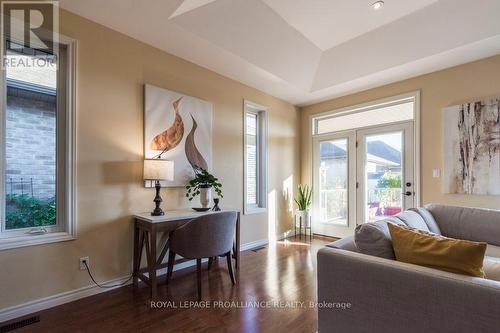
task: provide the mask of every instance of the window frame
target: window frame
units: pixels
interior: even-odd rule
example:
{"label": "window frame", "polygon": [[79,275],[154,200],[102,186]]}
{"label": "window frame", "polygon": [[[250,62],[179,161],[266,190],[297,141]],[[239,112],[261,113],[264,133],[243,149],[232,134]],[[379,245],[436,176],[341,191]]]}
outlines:
{"label": "window frame", "polygon": [[[34,230],[38,228],[23,228],[12,230],[5,230],[5,142],[4,137],[0,134],[0,250],[9,249],[76,239],[77,234],[76,221],[76,194],[75,190],[76,172],[76,69],[77,41],[59,34],[59,44],[66,47],[59,47],[59,52],[66,52],[65,57],[60,57],[61,61],[58,65],[63,66],[64,70],[57,73],[58,86],[64,81],[65,89],[57,90],[56,145],[56,225],[42,227],[48,232],[39,234],[28,234],[29,230]],[[1,133],[5,133],[6,127],[6,96],[7,92],[6,73],[2,68],[0,80],[0,107],[0,121]],[[60,107],[65,108],[62,113]]]}
{"label": "window frame", "polygon": [[[267,114],[268,108],[253,102],[244,99],[243,116],[243,161],[244,165],[243,184],[243,201],[244,213],[245,215],[263,213],[267,212],[267,199],[268,177],[268,125]],[[257,142],[256,161],[257,159],[256,184],[257,185],[256,192],[256,204],[247,204],[247,172],[248,168],[247,163],[247,114],[251,114],[256,115],[257,119],[256,136]]]}

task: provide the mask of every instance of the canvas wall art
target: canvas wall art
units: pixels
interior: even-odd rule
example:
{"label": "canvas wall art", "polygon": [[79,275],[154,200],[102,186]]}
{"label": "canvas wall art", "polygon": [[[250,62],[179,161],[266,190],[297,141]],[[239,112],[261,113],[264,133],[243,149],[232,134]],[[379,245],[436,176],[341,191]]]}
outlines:
{"label": "canvas wall art", "polygon": [[[210,170],[212,161],[212,119],[213,107],[211,103],[200,99],[150,85],[145,85],[145,113],[144,148],[145,158],[154,158],[160,154],[163,159],[174,161],[174,181],[162,181],[162,186],[171,187],[185,186],[194,176],[193,168],[201,168]],[[150,188],[151,182],[145,181],[145,185]]]}
{"label": "canvas wall art", "polygon": [[445,193],[488,195],[500,195],[500,98],[468,103],[447,108],[443,110],[444,133],[444,158],[443,189]]}

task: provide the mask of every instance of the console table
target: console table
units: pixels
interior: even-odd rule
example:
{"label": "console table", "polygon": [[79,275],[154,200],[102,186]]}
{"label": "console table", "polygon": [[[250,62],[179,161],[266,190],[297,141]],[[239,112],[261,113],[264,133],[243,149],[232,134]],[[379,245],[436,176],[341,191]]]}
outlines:
{"label": "console table", "polygon": [[[217,213],[212,211],[202,212],[198,212],[191,210],[177,210],[165,212],[165,216],[153,216],[149,213],[134,214],[134,243],[133,266],[133,284],[137,287],[139,279],[150,287],[151,294],[151,298],[155,298],[157,294],[157,269],[167,268],[167,263],[162,263],[169,248],[169,240],[167,240],[157,256],[157,237],[158,233],[169,233],[184,224],[195,218],[206,214]],[[226,209],[222,211],[233,211],[237,212],[237,217],[235,235],[235,239],[233,247],[233,257],[236,269],[239,269],[240,249],[240,211],[232,209]],[[145,268],[141,268],[141,263],[143,248],[145,248],[147,264]],[[179,259],[174,263],[178,264],[187,261],[191,259]],[[149,276],[144,275],[147,271]]]}

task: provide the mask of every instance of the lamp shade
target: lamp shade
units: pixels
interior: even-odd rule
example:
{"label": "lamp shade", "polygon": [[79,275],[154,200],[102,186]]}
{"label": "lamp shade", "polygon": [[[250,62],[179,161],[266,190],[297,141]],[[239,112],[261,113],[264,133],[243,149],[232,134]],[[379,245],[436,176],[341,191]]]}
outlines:
{"label": "lamp shade", "polygon": [[160,159],[144,159],[144,169],[143,176],[144,180],[167,180],[171,181],[174,180],[174,162],[172,161]]}

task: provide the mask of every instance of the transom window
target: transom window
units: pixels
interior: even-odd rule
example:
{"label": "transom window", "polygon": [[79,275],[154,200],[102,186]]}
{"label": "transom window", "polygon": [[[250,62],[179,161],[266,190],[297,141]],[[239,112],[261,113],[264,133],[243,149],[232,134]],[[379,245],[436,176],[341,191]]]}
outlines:
{"label": "transom window", "polygon": [[312,131],[313,135],[338,132],[358,128],[362,128],[385,124],[401,122],[414,119],[414,97],[411,96],[390,101],[372,104],[355,108],[348,108],[344,111],[341,110],[334,113],[328,112],[314,117],[312,123],[313,127]]}

